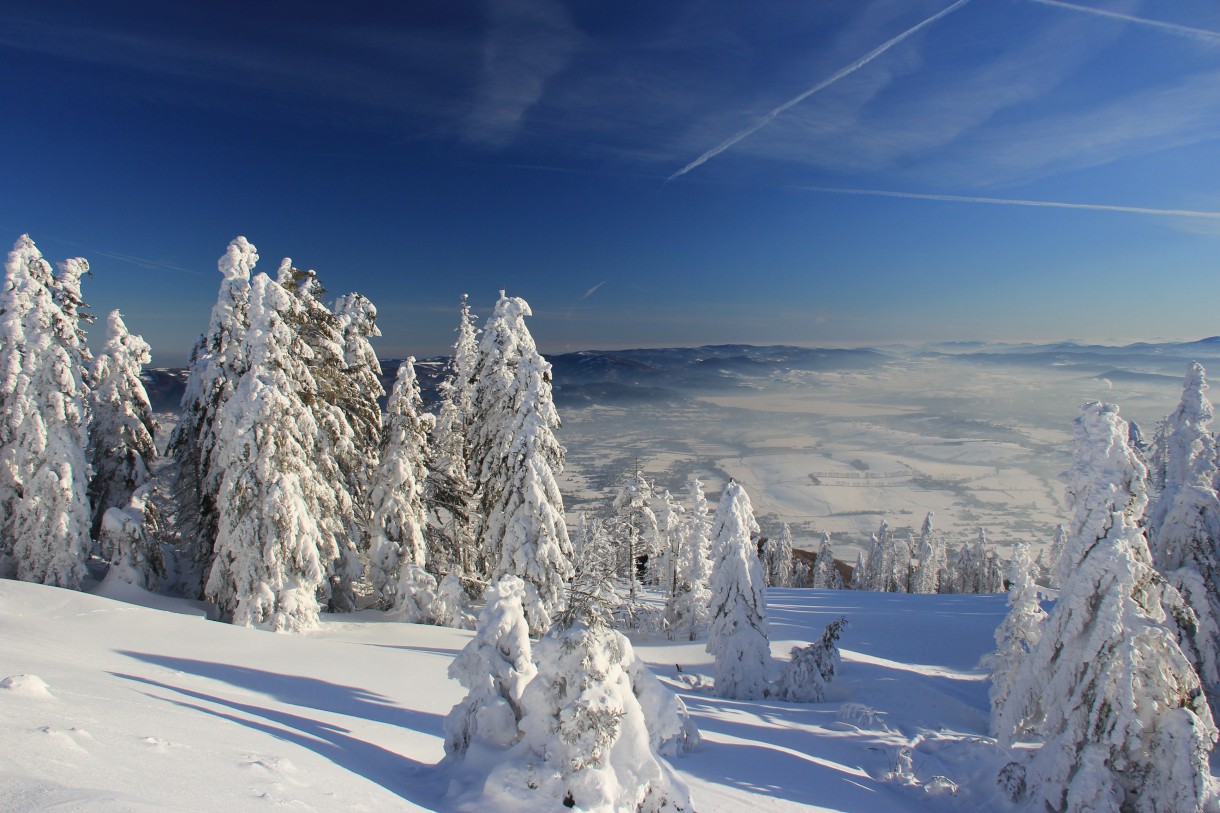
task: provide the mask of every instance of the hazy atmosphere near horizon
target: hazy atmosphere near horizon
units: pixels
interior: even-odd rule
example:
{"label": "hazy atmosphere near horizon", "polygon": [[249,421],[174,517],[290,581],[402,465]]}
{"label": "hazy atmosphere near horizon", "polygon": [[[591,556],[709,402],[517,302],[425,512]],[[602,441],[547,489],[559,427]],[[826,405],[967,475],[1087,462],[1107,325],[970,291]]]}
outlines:
{"label": "hazy atmosphere near horizon", "polygon": [[451,343],[459,294],[467,291],[483,316],[502,287],[530,301],[542,351],[737,342],[828,346],[928,340],[1191,339],[1214,335],[1220,248],[1220,6],[1210,0],[1057,2],[1050,0],[597,3],[509,0],[362,5],[112,2],[8,0],[0,11],[0,144],[6,165],[0,233],[30,233],[50,259],[84,255],[95,270],[84,291],[96,314],[117,306],[154,347],[154,364],[181,365],[216,295],[215,259],[238,233],[256,243],[268,272],[285,256],[317,270],[331,292],[362,291],[380,307],[383,357],[439,354]]}

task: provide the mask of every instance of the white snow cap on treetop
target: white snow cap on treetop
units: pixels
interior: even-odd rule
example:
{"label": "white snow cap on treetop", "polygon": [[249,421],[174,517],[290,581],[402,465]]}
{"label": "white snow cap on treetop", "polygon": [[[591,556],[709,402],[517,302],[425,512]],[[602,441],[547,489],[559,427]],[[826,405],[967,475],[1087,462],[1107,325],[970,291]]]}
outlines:
{"label": "white snow cap on treetop", "polygon": [[218,261],[218,267],[221,274],[229,281],[240,281],[249,280],[258,261],[259,257],[254,246],[243,236],[237,236],[228,246],[225,253]]}

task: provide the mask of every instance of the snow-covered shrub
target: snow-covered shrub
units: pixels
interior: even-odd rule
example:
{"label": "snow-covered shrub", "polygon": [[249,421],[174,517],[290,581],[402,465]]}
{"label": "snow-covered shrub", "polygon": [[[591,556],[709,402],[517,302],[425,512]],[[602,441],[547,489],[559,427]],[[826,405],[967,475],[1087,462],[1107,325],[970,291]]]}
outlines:
{"label": "snow-covered shrub", "polygon": [[524,611],[525,583],[516,576],[505,576],[485,591],[486,603],[478,618],[475,635],[450,665],[448,675],[468,690],[467,696],[451,710],[444,722],[446,755],[450,758],[462,758],[473,742],[481,742],[500,747],[507,747],[519,739],[518,724],[522,714],[521,698],[526,686],[538,672],[531,659],[531,646]]}
{"label": "snow-covered shrub", "polygon": [[775,688],[774,694],[783,700],[796,703],[819,703],[825,698],[826,688],[836,675],[841,662],[837,643],[848,620],[844,616],[828,624],[820,640],[804,647],[792,647],[791,658]]}

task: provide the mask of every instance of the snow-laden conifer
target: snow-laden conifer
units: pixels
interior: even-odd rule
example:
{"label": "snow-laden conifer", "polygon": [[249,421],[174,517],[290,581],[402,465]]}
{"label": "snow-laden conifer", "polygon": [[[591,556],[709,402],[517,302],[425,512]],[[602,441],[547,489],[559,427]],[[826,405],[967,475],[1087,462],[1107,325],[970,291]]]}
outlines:
{"label": "snow-laden conifer", "polygon": [[637,597],[641,562],[646,559],[650,561],[657,554],[659,533],[657,517],[651,506],[653,495],[653,486],[640,471],[634,471],[626,480],[613,501],[614,518],[612,528],[619,554],[619,574],[628,584],[628,601],[635,601]]}
{"label": "snow-laden conifer", "polygon": [[1065,528],[1061,522],[1056,527],[1050,546],[1039,554],[1040,568],[1044,575],[1049,586],[1057,588],[1060,583],[1057,576],[1058,567],[1066,545],[1067,533]]}
{"label": "snow-laden conifer", "polygon": [[553,433],[560,423],[551,395],[551,367],[538,352],[524,320],[532,313],[523,298],[501,296],[483,331],[474,378],[471,473],[478,497],[480,523],[478,540],[492,566],[492,576],[518,575],[534,587],[539,601],[526,612],[542,611],[530,617],[531,631],[544,632],[553,614],[563,606],[565,583],[572,573],[571,551],[556,474],[561,472],[566,452]]}
{"label": "snow-laden conifer", "polygon": [[815,558],[810,586],[814,588],[825,589],[844,589],[842,578],[836,567],[829,532],[824,532],[821,544]]}
{"label": "snow-laden conifer", "polygon": [[478,358],[478,335],[465,293],[463,294],[460,320],[446,378],[439,385],[440,402],[435,426],[431,434],[428,476],[425,493],[429,516],[427,531],[433,551],[442,552],[452,566],[480,577],[486,577],[490,570],[489,563],[475,544],[471,513],[473,492],[469,471],[471,454],[470,427],[473,411],[474,372]]}
{"label": "snow-laden conifer", "polygon": [[945,568],[946,551],[944,538],[934,530],[934,512],[927,512],[914,553],[919,563],[912,573],[910,592],[927,594],[940,592],[941,577]]}
{"label": "snow-laden conifer", "polygon": [[89,491],[93,515],[93,531],[95,538],[100,533],[103,515],[110,507],[125,508],[130,504],[132,494],[149,482],[151,466],[158,455],[153,439],[156,427],[148,397],[140,376],[143,367],[151,361],[150,347],[139,335],[130,334],[117,309],[108,315],[106,342],[93,360],[92,373],[93,420],[91,430],[93,476]]}
{"label": "snow-laden conifer", "polygon": [[1164,480],[1157,498],[1149,507],[1145,519],[1154,564],[1178,591],[1194,611],[1199,626],[1187,653],[1197,652],[1195,665],[1211,699],[1213,713],[1220,705],[1220,541],[1220,500],[1215,489],[1217,476],[1216,447],[1210,427],[1215,410],[1206,396],[1208,387],[1204,367],[1193,361],[1188,367],[1180,403],[1163,425]]}
{"label": "snow-laden conifer", "polygon": [[346,339],[341,322],[320,300],[326,294],[315,271],[296,268],[289,257],[283,259],[279,268],[277,281],[292,297],[291,307],[284,313],[289,324],[309,352],[302,357],[312,380],[312,397],[306,402],[318,427],[313,463],[322,481],[329,484],[332,493],[317,503],[316,523],[323,537],[323,549],[336,551],[334,556],[324,562],[327,577],[322,590],[326,610],[346,612],[355,609],[354,584],[364,574],[359,552],[366,547],[366,520],[361,511],[363,493],[374,457],[357,445],[357,435],[348,415],[369,417],[368,394],[360,391],[360,382],[346,364]]}
{"label": "snow-laden conifer", "polygon": [[7,258],[4,290],[0,297],[0,576],[78,589],[91,545],[88,499],[89,468],[86,456],[88,412],[84,368],[86,352],[81,341],[79,283],[89,264],[78,258],[62,263],[58,278],[27,234],[20,237]]}
{"label": "snow-laden conifer", "polygon": [[827,625],[820,640],[803,647],[793,647],[790,652],[790,658],[775,688],[774,694],[782,700],[795,703],[815,703],[824,701],[827,687],[834,679],[841,664],[841,658],[837,643],[848,620],[844,616]]}
{"label": "snow-laden conifer", "polygon": [[1068,502],[1073,514],[1060,573],[1064,574],[1060,597],[1045,625],[1041,640],[1019,668],[997,728],[1003,742],[1031,731],[1030,739],[1043,743],[1030,760],[1025,777],[1034,804],[1049,811],[1104,810],[1141,812],[1202,810],[1208,775],[1208,753],[1218,737],[1197,676],[1164,622],[1167,618],[1160,600],[1166,586],[1154,569],[1138,519],[1145,509],[1144,480],[1147,471],[1127,444],[1127,427],[1112,404],[1086,403],[1075,425],[1073,464],[1066,476]]}
{"label": "snow-laden conifer", "polygon": [[316,625],[319,593],[325,594],[327,564],[339,556],[332,537],[323,532],[316,517],[333,515],[334,483],[326,481],[316,465],[321,432],[308,401],[317,397],[316,385],[305,362],[312,352],[295,330],[292,295],[264,274],[257,274],[252,282],[249,306],[248,367],[218,416],[215,467],[222,475],[219,497],[219,533],[205,594],[235,624],[265,627],[277,631],[297,631]]}
{"label": "snow-laden conifer", "polygon": [[462,579],[456,571],[451,571],[440,582],[436,591],[436,598],[431,610],[432,621],[437,625],[461,629],[474,629],[477,618],[470,612],[470,600],[462,583]]}
{"label": "snow-laden conifer", "polygon": [[598,813],[682,811],[690,809],[689,791],[658,752],[630,673],[637,659],[627,638],[607,625],[608,617],[593,602],[574,600],[535,648],[539,673],[524,690],[519,756],[493,771],[488,782],[527,788],[538,797],[538,809],[570,808]]}
{"label": "snow-laden conifer", "polygon": [[165,574],[164,561],[156,533],[156,520],[150,515],[152,486],[144,485],[135,490],[129,497],[126,507],[109,507],[103,517],[99,538],[103,550],[109,551],[110,566],[106,579],[116,579],[147,590],[155,590]]}
{"label": "snow-laden conifer", "polygon": [[[369,503],[371,514],[368,576],[380,607],[389,608],[399,603],[398,582],[406,564],[422,569],[425,564],[426,544],[424,529],[423,482],[426,475],[425,460],[428,428],[432,425],[432,416],[424,412],[415,371],[414,358],[409,358],[401,364],[384,413],[378,464],[371,477]],[[415,575],[407,581],[407,586],[419,586],[424,583]],[[424,621],[424,617],[414,616],[406,619],[413,622]],[[419,603],[427,604],[421,596]]]}
{"label": "snow-laden conifer", "polygon": [[766,560],[765,565],[767,586],[784,588],[791,586],[792,574],[792,560],[793,538],[791,527],[784,523],[778,536],[768,539],[765,549]]}
{"label": "snow-laden conifer", "polygon": [[684,510],[668,489],[664,489],[660,496],[660,509],[658,515],[658,550],[654,560],[650,559],[650,569],[655,575],[658,586],[662,588],[668,598],[676,593],[678,584],[678,562],[682,541],[682,530],[684,523]]}
{"label": "snow-laden conifer", "polygon": [[202,595],[211,564],[218,530],[217,498],[223,473],[216,465],[217,416],[236,388],[237,382],[247,368],[244,340],[249,322],[250,277],[259,258],[255,246],[240,235],[232,241],[217,264],[222,278],[207,330],[198,339],[190,354],[190,366],[179,419],[171,436],[168,451],[175,463],[174,497],[177,504],[177,518],[185,555],[179,567],[184,570],[184,590],[190,595]]}
{"label": "snow-laden conifer", "polygon": [[464,757],[473,743],[482,743],[502,748],[513,744],[519,737],[518,724],[523,714],[522,693],[536,674],[523,604],[526,599],[526,585],[520,578],[508,575],[485,590],[486,603],[478,618],[474,636],[449,666],[448,675],[468,690],[466,696],[450,712],[444,722],[446,755],[451,759]]}
{"label": "snow-laden conifer", "polygon": [[705,634],[711,621],[711,594],[709,585],[711,574],[711,521],[702,482],[693,477],[688,483],[690,506],[680,529],[677,570],[677,589],[667,603],[666,614],[671,637],[678,640],[695,640]]}
{"label": "snow-laden conifer", "polygon": [[707,651],[715,657],[715,685],[718,696],[736,699],[756,699],[766,696],[769,688],[768,677],[771,662],[762,568],[751,539],[759,530],[748,495],[739,483],[731,480],[722,496],[711,528],[713,561],[710,583],[712,615]]}
{"label": "snow-laden conifer", "polygon": [[1008,597],[1008,613],[995,634],[996,648],[984,661],[991,672],[991,688],[989,694],[992,713],[992,734],[1005,737],[1001,732],[1001,721],[1012,718],[1003,710],[1009,699],[1012,684],[1021,665],[1033,650],[1041,636],[1046,614],[1041,605],[1037,588],[1031,572],[1033,566],[1029,559],[1028,548],[1024,543],[1019,543],[1010,566],[1011,582]]}

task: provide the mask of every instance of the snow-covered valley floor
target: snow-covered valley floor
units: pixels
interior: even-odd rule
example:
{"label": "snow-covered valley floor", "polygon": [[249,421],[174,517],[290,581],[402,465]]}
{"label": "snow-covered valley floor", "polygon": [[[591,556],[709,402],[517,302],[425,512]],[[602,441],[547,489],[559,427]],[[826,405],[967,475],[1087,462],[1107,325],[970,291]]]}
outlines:
{"label": "snow-covered valley floor", "polygon": [[[326,620],[312,635],[279,635],[211,622],[192,604],[141,593],[124,596],[128,601],[10,581],[0,583],[0,811],[254,811],[274,806],[303,811],[456,810],[450,773],[442,766],[442,719],[464,692],[445,672],[471,632],[389,622],[373,611]],[[745,702],[716,699],[703,686],[713,670],[701,642],[637,641],[637,650],[664,682],[681,693],[704,735],[700,748],[672,763],[689,784],[697,811],[833,811],[984,810],[1002,806],[993,780],[1004,759],[986,737],[988,681],[976,663],[992,646],[992,633],[1004,615],[1004,596],[895,595],[844,591],[772,590],[768,596],[773,654],[781,663],[791,646],[817,639],[826,623],[846,614],[842,671],[824,703]]]}

